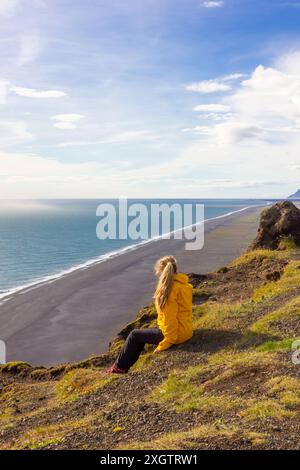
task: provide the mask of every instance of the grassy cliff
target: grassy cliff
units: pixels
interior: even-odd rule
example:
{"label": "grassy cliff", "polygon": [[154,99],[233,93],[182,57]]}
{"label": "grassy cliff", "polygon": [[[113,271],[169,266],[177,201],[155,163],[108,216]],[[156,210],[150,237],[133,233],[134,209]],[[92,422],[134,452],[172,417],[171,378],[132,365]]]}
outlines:
{"label": "grassy cliff", "polygon": [[6,449],[240,449],[299,448],[300,416],[300,365],[293,365],[291,345],[300,335],[300,251],[288,242],[282,251],[258,250],[247,252],[226,267],[205,276],[190,275],[194,290],[194,305],[193,310],[195,333],[192,340],[158,355],[153,355],[150,347],[127,376],[101,377],[100,371],[112,362],[132,328],[154,325],[156,320],[156,310],[151,306],[141,310],[134,322],[126,326],[117,339],[113,341],[107,354],[74,364],[66,364],[50,368],[37,368],[25,363],[9,363],[0,368],[0,448]]}

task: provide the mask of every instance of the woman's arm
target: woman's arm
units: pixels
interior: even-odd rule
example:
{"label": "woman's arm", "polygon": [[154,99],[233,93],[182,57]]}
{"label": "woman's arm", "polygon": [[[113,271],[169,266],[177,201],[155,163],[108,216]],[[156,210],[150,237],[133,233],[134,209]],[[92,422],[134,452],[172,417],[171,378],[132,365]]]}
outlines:
{"label": "woman's arm", "polygon": [[162,309],[162,313],[164,317],[165,323],[165,327],[163,332],[164,338],[159,344],[155,351],[159,352],[165,350],[177,342],[178,326],[178,321],[177,317],[178,313],[178,303],[176,298],[168,298],[168,300],[164,308]]}

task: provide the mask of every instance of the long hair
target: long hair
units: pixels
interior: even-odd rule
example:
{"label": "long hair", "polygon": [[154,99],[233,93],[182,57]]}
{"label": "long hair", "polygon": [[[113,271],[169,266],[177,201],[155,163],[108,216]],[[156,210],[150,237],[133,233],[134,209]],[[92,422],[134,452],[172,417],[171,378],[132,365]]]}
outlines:
{"label": "long hair", "polygon": [[158,260],[155,265],[155,272],[157,276],[159,276],[157,285],[154,297],[159,307],[163,308],[167,302],[171,289],[173,282],[173,278],[177,271],[177,263],[176,259],[172,256],[165,256]]}

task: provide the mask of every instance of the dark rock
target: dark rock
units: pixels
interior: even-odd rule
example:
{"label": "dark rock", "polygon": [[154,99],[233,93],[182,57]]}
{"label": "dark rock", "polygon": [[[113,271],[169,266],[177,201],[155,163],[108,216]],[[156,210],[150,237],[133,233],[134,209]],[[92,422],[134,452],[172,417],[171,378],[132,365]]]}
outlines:
{"label": "dark rock", "polygon": [[220,273],[227,273],[229,270],[229,268],[225,266],[220,268],[219,268],[217,272]]}
{"label": "dark rock", "polygon": [[272,272],[267,272],[265,278],[269,281],[277,281],[279,280],[281,276],[281,272],[279,271],[274,271]]}
{"label": "dark rock", "polygon": [[281,242],[284,237],[288,237],[292,238],[296,245],[300,246],[300,211],[291,201],[286,201],[277,203],[263,210],[261,214],[260,223],[257,236],[251,245],[249,249],[257,249],[262,248],[275,250],[279,248]]}
{"label": "dark rock", "polygon": [[197,287],[207,279],[207,275],[203,274],[188,273],[189,281],[193,286],[193,287]]}

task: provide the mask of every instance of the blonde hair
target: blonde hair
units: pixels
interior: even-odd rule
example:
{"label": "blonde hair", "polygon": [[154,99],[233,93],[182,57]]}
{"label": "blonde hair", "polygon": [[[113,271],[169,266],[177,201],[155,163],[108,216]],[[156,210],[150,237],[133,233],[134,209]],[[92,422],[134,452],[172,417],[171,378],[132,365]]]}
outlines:
{"label": "blonde hair", "polygon": [[154,297],[159,307],[163,308],[167,302],[171,289],[173,282],[173,278],[177,271],[177,263],[176,259],[172,256],[165,256],[158,260],[155,265],[155,273],[159,277]]}

